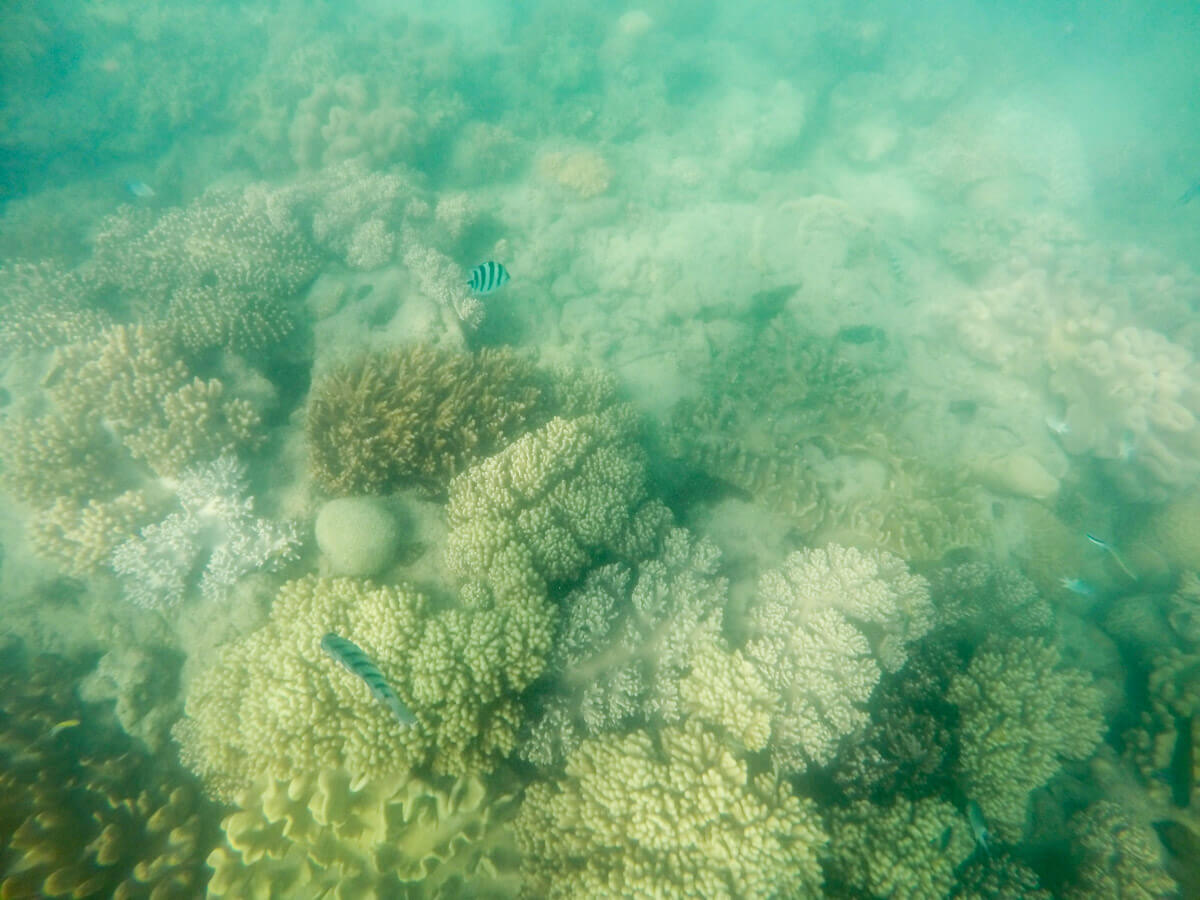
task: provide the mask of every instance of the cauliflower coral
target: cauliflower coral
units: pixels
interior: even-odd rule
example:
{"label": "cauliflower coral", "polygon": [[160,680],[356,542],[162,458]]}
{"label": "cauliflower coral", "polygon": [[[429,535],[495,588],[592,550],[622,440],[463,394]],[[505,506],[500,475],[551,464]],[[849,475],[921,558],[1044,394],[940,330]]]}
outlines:
{"label": "cauliflower coral", "polygon": [[746,616],[750,637],[743,651],[765,683],[779,698],[773,714],[770,748],[775,765],[786,771],[802,771],[810,762],[829,763],[843,737],[865,726],[868,720],[864,707],[880,677],[880,668],[894,672],[904,663],[908,645],[926,632],[933,622],[926,581],[909,573],[901,559],[880,551],[868,553],[832,545],[822,549],[799,551],[789,556],[782,568],[764,575]]}
{"label": "cauliflower coral", "polygon": [[1062,760],[1083,760],[1089,757],[1099,743],[1104,727],[1100,692],[1085,672],[1061,668],[1058,648],[1036,639],[1026,638],[977,652],[965,672],[953,677],[946,698],[959,707],[961,751],[959,767],[965,793],[979,803],[993,832],[1003,841],[1018,841],[1024,831],[1028,796],[1059,772]]}
{"label": "cauliflower coral", "polygon": [[694,721],[654,734],[643,732],[585,740],[568,758],[564,776],[555,782],[531,786],[514,826],[523,856],[523,888],[531,896],[542,898],[687,896],[713,898],[819,897],[822,877],[817,855],[826,841],[814,804],[765,774],[752,777],[747,766],[716,736]]}
{"label": "cauliflower coral", "polygon": [[447,514],[450,529],[446,549],[447,566],[460,578],[484,581],[500,595],[545,595],[550,584],[575,578],[603,550],[635,559],[647,553],[670,517],[663,505],[647,501],[644,452],[633,442],[636,419],[629,407],[619,406],[570,419],[556,418],[452,479]]}
{"label": "cauliflower coral", "polygon": [[[283,586],[264,627],[220,649],[214,662],[189,685],[184,717],[173,730],[185,762],[206,780],[211,791],[227,800],[262,775],[284,779],[310,775],[325,767],[342,766],[355,777],[383,778],[427,763],[436,771],[457,774],[489,767],[514,748],[521,710],[513,698],[538,673],[550,633],[550,617],[540,608],[491,606],[478,591],[461,607],[432,616],[422,596],[406,589],[379,587],[349,578],[321,579],[310,576]],[[360,646],[419,722],[408,728],[355,677],[325,655],[319,643],[326,632],[335,632]]]}

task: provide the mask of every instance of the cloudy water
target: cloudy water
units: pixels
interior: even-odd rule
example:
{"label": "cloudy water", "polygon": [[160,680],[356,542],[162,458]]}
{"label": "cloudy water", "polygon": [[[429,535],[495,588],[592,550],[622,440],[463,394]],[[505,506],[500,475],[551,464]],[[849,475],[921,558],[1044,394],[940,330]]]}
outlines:
{"label": "cloudy water", "polygon": [[1200,14],[1187,3],[811,3],[159,2],[38,0],[0,10],[0,687],[0,894],[4,897],[455,898],[1186,898],[1200,896],[1200,136],[1195,66]]}

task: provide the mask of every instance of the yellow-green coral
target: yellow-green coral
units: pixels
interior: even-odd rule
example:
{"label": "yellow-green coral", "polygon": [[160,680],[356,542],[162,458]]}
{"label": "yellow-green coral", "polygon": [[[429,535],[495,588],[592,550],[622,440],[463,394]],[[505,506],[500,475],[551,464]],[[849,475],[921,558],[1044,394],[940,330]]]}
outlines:
{"label": "yellow-green coral", "polygon": [[342,769],[326,769],[316,774],[291,780],[264,779],[237,794],[238,810],[224,820],[225,843],[211,852],[207,861],[214,872],[208,888],[210,896],[278,898],[358,898],[512,897],[519,884],[518,857],[509,823],[516,810],[516,795],[475,775],[429,779],[404,774],[358,782]]}
{"label": "yellow-green coral", "polygon": [[[192,897],[202,895],[207,875],[202,862],[215,832],[215,820],[191,778],[176,770],[156,769],[151,759],[135,750],[124,735],[110,732],[92,720],[73,695],[75,667],[61,658],[39,657],[26,669],[6,666],[0,677],[0,897]],[[2,651],[10,659],[16,652],[8,645]]]}
{"label": "yellow-green coral", "polygon": [[866,896],[883,900],[940,900],[948,896],[955,883],[954,870],[971,855],[975,847],[966,818],[947,801],[931,798],[913,801],[899,796],[890,806],[878,806],[863,800],[833,812],[830,828],[830,861],[839,881],[856,889]]}
{"label": "yellow-green coral", "polygon": [[1155,900],[1176,896],[1178,885],[1166,871],[1159,841],[1148,825],[1134,820],[1112,801],[1101,800],[1072,817],[1068,825],[1071,835],[1072,857],[1080,863],[1074,883],[1062,894],[1068,900],[1090,900],[1095,897],[1110,900]]}
{"label": "yellow-green coral", "polygon": [[953,677],[946,699],[958,706],[961,714],[959,767],[965,792],[980,805],[993,832],[1004,841],[1017,842],[1025,829],[1028,796],[1057,773],[1063,760],[1082,760],[1090,756],[1099,742],[1104,726],[1101,708],[1102,694],[1083,671],[1059,668],[1060,654],[1056,646],[1028,637],[997,647],[985,647],[974,656],[965,672]]}
{"label": "yellow-green coral", "polygon": [[637,419],[628,407],[617,406],[602,412],[570,419],[556,418],[456,477],[451,483],[447,517],[450,528],[446,549],[447,566],[459,577],[486,581],[500,595],[544,595],[549,584],[577,577],[596,554],[606,550],[634,558],[649,551],[670,515],[658,504],[646,502],[645,454],[632,440]]}
{"label": "yellow-green coral", "polygon": [[556,781],[531,786],[515,824],[522,857],[525,895],[540,898],[692,896],[710,898],[820,897],[821,873],[817,855],[826,841],[814,804],[767,775],[751,776],[747,765],[716,736],[695,722],[666,728],[655,735],[643,732],[585,740],[568,758],[565,775]]}
{"label": "yellow-green coral", "polygon": [[312,471],[322,488],[334,494],[386,493],[409,481],[439,488],[470,463],[498,451],[517,436],[546,418],[544,381],[530,361],[507,350],[486,349],[476,354],[459,353],[419,344],[365,356],[330,373],[315,383],[308,405],[306,425]]}
{"label": "yellow-green coral", "polygon": [[[538,601],[527,607],[489,603],[486,592],[470,591],[465,605],[431,616],[424,598],[408,589],[375,587],[359,580],[305,578],[284,585],[263,628],[221,649],[210,667],[196,676],[188,691],[185,717],[173,729],[185,762],[206,779],[212,791],[226,799],[261,775],[284,779],[311,775],[321,767],[342,766],[355,777],[383,778],[428,763],[436,771],[460,773],[489,767],[514,747],[521,712],[515,697],[540,671],[551,628],[550,611]],[[361,647],[419,722],[408,728],[356,678],[330,659],[319,646],[325,633],[335,632]]]}

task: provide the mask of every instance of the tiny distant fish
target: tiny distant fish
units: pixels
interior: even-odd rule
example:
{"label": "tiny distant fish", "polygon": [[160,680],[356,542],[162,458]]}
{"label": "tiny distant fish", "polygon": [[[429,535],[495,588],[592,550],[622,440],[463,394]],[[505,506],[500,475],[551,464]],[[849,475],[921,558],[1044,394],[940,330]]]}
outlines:
{"label": "tiny distant fish", "polygon": [[1085,537],[1092,543],[1109,553],[1117,564],[1132,581],[1138,581],[1137,575],[1133,572],[1113,545],[1090,533],[1086,533]]}
{"label": "tiny distant fish", "polygon": [[503,264],[493,261],[488,261],[476,266],[471,272],[467,284],[472,291],[479,294],[486,294],[494,291],[501,287],[511,279]]}
{"label": "tiny distant fish", "polygon": [[55,724],[49,731],[47,737],[52,738],[63,731],[79,726],[81,723],[79,719],[75,718],[61,721]]}
{"label": "tiny distant fish", "polygon": [[968,820],[977,845],[983,848],[990,858],[990,848],[988,844],[989,836],[986,820],[978,803],[973,799],[968,801],[966,809]]}
{"label": "tiny distant fish", "polygon": [[1089,583],[1077,577],[1062,577],[1060,580],[1061,585],[1067,590],[1078,595],[1086,597],[1090,597],[1096,595],[1096,589]]}
{"label": "tiny distant fish", "polygon": [[1200,196],[1200,182],[1197,182],[1182,194],[1178,201],[1178,205],[1185,205],[1198,196]]}
{"label": "tiny distant fish", "polygon": [[403,725],[410,726],[416,723],[417,719],[409,709],[400,701],[383,676],[364,651],[353,642],[330,631],[321,638],[321,647],[330,657],[340,664],[349,672],[364,681],[374,696],[389,707]]}
{"label": "tiny distant fish", "polygon": [[1061,436],[1070,433],[1070,426],[1065,420],[1051,415],[1047,415],[1044,420],[1048,428],[1053,432]]}
{"label": "tiny distant fish", "polygon": [[140,199],[147,199],[155,196],[155,192],[149,185],[142,181],[138,180],[127,181],[125,185],[130,194]]}

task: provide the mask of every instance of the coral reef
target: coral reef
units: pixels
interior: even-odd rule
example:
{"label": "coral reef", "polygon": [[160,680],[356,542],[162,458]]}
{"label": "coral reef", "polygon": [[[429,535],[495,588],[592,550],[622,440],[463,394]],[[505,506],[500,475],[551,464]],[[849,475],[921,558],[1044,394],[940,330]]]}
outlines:
{"label": "coral reef", "polygon": [[1068,824],[1072,847],[1072,858],[1078,861],[1078,870],[1074,881],[1063,894],[1065,900],[1084,900],[1101,897],[1117,900],[1156,900],[1177,896],[1177,884],[1164,868],[1162,854],[1157,837],[1148,825],[1131,820],[1115,802],[1101,800],[1073,816]]}
{"label": "coral reef", "polygon": [[556,762],[576,747],[583,738],[637,725],[677,722],[684,712],[681,683],[695,662],[699,649],[720,639],[727,585],[717,574],[720,553],[711,542],[696,539],[683,529],[674,529],[665,536],[661,554],[632,568],[618,562],[592,570],[583,583],[561,600],[560,626],[547,663],[546,676],[551,685],[539,699],[539,712],[520,751],[524,757],[544,767]]}
{"label": "coral reef", "polygon": [[953,677],[946,698],[958,707],[961,715],[959,772],[966,795],[979,803],[994,834],[1002,841],[1017,842],[1025,830],[1028,796],[1058,773],[1064,760],[1084,760],[1097,748],[1104,726],[1101,711],[1102,695],[1085,672],[1061,668],[1058,648],[1035,638],[1020,638],[995,647],[984,647],[973,657],[966,671]]}
{"label": "coral reef", "polygon": [[899,797],[891,805],[882,807],[861,800],[844,809],[835,810],[831,817],[828,863],[831,884],[843,884],[867,896],[897,900],[943,900],[955,883],[954,870],[974,852],[974,841],[964,816],[946,801],[930,798],[913,802]]}
{"label": "coral reef", "polygon": [[510,824],[517,805],[515,795],[475,775],[429,779],[408,775],[358,782],[343,769],[327,768],[314,775],[286,781],[262,779],[237,795],[238,810],[223,820],[225,842],[207,857],[213,873],[208,889],[209,896],[280,898],[355,897],[513,897],[519,884],[518,859]]}
{"label": "coral reef", "polygon": [[[261,775],[284,780],[313,776],[320,768],[341,766],[355,778],[386,778],[429,763],[434,771],[460,774],[487,768],[514,748],[521,712],[513,697],[540,673],[553,628],[549,610],[540,602],[492,604],[485,590],[465,590],[462,606],[431,615],[423,597],[406,589],[375,587],[358,580],[305,578],[284,585],[263,628],[220,648],[215,659],[188,687],[184,718],[173,729],[185,762],[205,779],[210,790],[227,801]],[[332,631],[358,644],[419,722],[407,728],[354,677],[332,662],[319,647],[322,636]]]}
{"label": "coral reef", "polygon": [[0,266],[0,343],[0,349],[8,353],[53,347],[94,338],[110,321],[110,316],[90,305],[93,298],[87,280],[77,273],[49,261],[34,263],[14,263]]}
{"label": "coral reef", "polygon": [[114,571],[124,578],[126,598],[145,608],[171,607],[181,601],[194,587],[207,602],[223,596],[241,577],[253,571],[272,568],[295,556],[299,540],[294,523],[277,523],[253,516],[253,500],[247,496],[246,467],[227,454],[208,464],[186,470],[174,486],[180,508],[157,523],[142,528],[139,535],[114,548],[110,562]]}
{"label": "coral reef", "polygon": [[1200,369],[1189,352],[1155,331],[1131,327],[1115,329],[1107,339],[1097,338],[1085,343],[1062,341],[1054,360],[1049,389],[1065,406],[1063,445],[1068,452],[1130,463],[1121,469],[1112,471],[1115,483],[1135,499],[1166,499],[1171,489],[1192,483],[1200,473],[1200,464],[1195,463],[1200,449]]}
{"label": "coral reef", "polygon": [[447,516],[450,531],[446,544],[446,563],[451,572],[463,579],[484,579],[500,596],[545,596],[549,585],[574,579],[602,551],[634,559],[648,555],[671,516],[660,503],[647,500],[644,452],[633,441],[638,420],[630,408],[618,405],[607,410],[571,419],[556,418],[459,475],[451,482]]}
{"label": "coral reef", "polygon": [[567,759],[565,775],[556,781],[530,786],[514,826],[523,857],[524,890],[529,896],[556,898],[595,896],[659,896],[665,893],[720,898],[757,898],[817,895],[822,883],[818,855],[826,840],[814,805],[765,775],[752,776],[745,765],[716,737],[694,722],[665,728],[655,736],[643,732],[585,740]]}
{"label": "coral reef", "polygon": [[143,742],[149,750],[156,753],[168,745],[170,728],[182,713],[183,703],[179,693],[179,674],[182,662],[181,655],[167,647],[122,646],[107,651],[99,659],[94,669],[80,681],[78,694],[87,703],[113,703],[113,712],[125,733]]}
{"label": "coral reef", "polygon": [[1001,855],[993,851],[991,855],[976,859],[961,869],[958,875],[958,885],[953,895],[954,900],[1053,900],[1053,895],[1041,886],[1037,874],[1008,855]]}
{"label": "coral reef", "polygon": [[760,579],[757,599],[751,609],[751,627],[757,636],[785,630],[787,624],[797,624],[824,610],[837,610],[868,638],[873,654],[885,672],[896,672],[906,661],[908,645],[920,639],[934,624],[928,584],[923,577],[911,574],[902,559],[882,551],[865,552],[832,544],[822,548],[792,552],[780,568],[766,573]]}
{"label": "coral reef", "polygon": [[536,162],[537,171],[542,178],[585,200],[603,194],[609,187],[612,177],[612,171],[602,155],[592,150],[577,149],[570,151],[554,151],[541,155]]}
{"label": "coral reef", "polygon": [[417,344],[386,353],[369,354],[324,376],[314,385],[307,408],[306,429],[312,470],[319,485],[330,494],[387,493],[413,481],[437,490],[471,463],[490,455],[547,417],[545,379],[529,360],[510,351],[485,349],[472,355]]}
{"label": "coral reef", "polygon": [[0,897],[104,896],[117,898],[199,896],[208,877],[203,858],[215,837],[215,819],[194,783],[181,772],[162,769],[120,735],[91,720],[72,694],[77,666],[58,657],[37,657],[26,667],[13,664],[15,649],[4,646],[4,671],[0,673]]}
{"label": "coral reef", "polygon": [[933,595],[935,599],[935,616],[938,626],[977,643],[1001,625],[1018,635],[1046,635],[1054,628],[1053,608],[1039,593],[1034,583],[1015,570],[984,562],[969,562],[941,570],[933,579]]}

